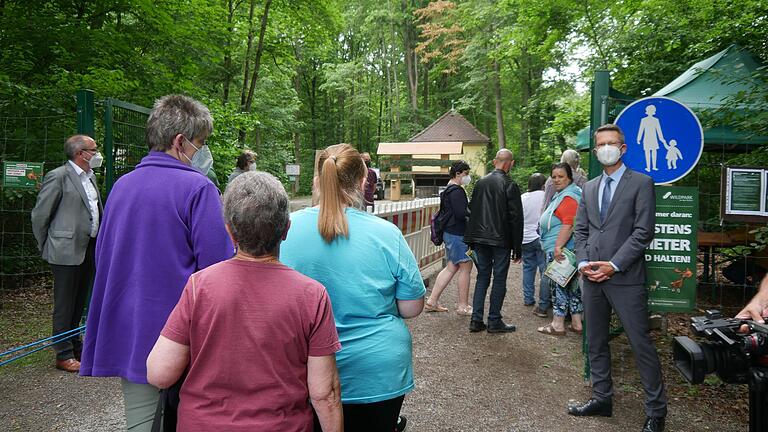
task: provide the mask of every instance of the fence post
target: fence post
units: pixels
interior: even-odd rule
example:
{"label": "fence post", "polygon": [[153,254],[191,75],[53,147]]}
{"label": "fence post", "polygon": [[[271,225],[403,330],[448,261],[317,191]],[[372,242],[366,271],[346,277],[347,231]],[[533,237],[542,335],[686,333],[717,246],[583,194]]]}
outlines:
{"label": "fence post", "polygon": [[105,188],[106,192],[104,200],[106,201],[113,185],[115,180],[115,171],[114,167],[115,157],[113,137],[113,107],[111,98],[107,98],[104,102],[104,144],[105,166]]}
{"label": "fence post", "polygon": [[[595,78],[592,85],[591,100],[590,135],[590,151],[594,150],[594,133],[596,129],[606,123],[607,119],[608,105],[607,107],[610,88],[610,75],[608,71],[604,70],[597,70],[595,73]],[[590,157],[589,172],[589,179],[599,176],[602,171],[602,166],[594,155]]]}
{"label": "fence post", "polygon": [[92,90],[82,89],[77,91],[76,95],[77,105],[77,133],[87,135],[93,138],[95,133],[94,120],[94,93]]}

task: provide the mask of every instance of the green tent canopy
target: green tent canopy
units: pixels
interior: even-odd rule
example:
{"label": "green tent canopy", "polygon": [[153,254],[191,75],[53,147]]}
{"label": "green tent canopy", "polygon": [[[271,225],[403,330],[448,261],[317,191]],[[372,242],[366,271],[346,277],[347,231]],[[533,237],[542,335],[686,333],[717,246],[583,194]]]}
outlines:
{"label": "green tent canopy", "polygon": [[[762,65],[751,53],[735,44],[714,55],[697,63],[653,95],[672,98],[692,109],[698,115],[704,114],[719,115],[714,111],[723,110],[729,99],[741,92],[750,92],[755,85],[754,73]],[[755,136],[747,132],[736,130],[728,125],[723,124],[704,129],[704,145],[768,145],[768,136]],[[742,112],[753,110],[755,107],[743,106],[741,107],[725,107],[726,111],[738,110]],[[723,113],[721,117],[728,117],[727,113]]]}
{"label": "green tent canopy", "polygon": [[589,150],[590,146],[590,130],[589,126],[588,126],[578,131],[576,138],[575,146],[576,150],[580,151],[585,150]]}
{"label": "green tent canopy", "polygon": [[[748,106],[736,107],[725,107],[729,100],[741,92],[752,90],[756,83],[754,76],[755,71],[763,65],[749,52],[735,44],[714,55],[697,63],[652,95],[671,98],[689,107],[699,116],[706,115],[725,119],[735,112],[741,114],[757,108]],[[737,130],[725,123],[716,126],[704,128],[704,138],[705,146],[768,145],[768,136],[756,136],[747,132]],[[589,127],[579,130],[576,141],[578,150],[589,150]]]}

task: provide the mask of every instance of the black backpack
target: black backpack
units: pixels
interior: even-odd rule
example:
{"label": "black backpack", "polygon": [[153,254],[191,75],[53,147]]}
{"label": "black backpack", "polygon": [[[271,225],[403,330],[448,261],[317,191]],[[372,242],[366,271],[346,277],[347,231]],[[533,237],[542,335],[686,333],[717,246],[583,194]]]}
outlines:
{"label": "black backpack", "polygon": [[435,246],[439,246],[443,244],[443,234],[446,227],[453,216],[452,212],[448,211],[444,206],[445,198],[449,192],[460,186],[450,185],[443,192],[441,195],[440,206],[439,210],[433,214],[430,220],[431,234],[431,241]]}

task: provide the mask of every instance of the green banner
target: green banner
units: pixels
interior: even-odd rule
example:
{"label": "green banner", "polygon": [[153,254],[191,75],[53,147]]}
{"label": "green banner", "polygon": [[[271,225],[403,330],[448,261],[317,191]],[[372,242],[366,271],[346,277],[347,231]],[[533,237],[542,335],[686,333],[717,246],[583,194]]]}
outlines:
{"label": "green banner", "polygon": [[695,308],[696,302],[697,272],[698,196],[697,188],[690,187],[656,186],[656,223],[654,240],[646,250],[645,258],[647,265],[647,285],[649,292],[649,307],[651,311],[662,312],[686,312]]}
{"label": "green banner", "polygon": [[7,161],[3,163],[3,188],[10,188],[39,189],[41,185],[43,174],[43,163],[31,162],[17,162]]}

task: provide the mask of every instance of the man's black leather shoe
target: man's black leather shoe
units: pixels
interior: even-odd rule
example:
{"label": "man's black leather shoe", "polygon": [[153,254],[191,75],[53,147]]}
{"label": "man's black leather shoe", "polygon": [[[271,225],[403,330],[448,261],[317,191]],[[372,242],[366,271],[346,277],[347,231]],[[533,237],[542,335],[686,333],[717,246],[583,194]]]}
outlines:
{"label": "man's black leather shoe", "polygon": [[568,406],[568,414],[576,416],[597,416],[612,417],[612,402],[608,401],[601,401],[595,398],[591,398],[582,405],[576,404]]}
{"label": "man's black leather shoe", "polygon": [[503,333],[512,332],[516,331],[516,326],[507,324],[500,320],[497,322],[489,323],[487,327],[487,333]]}
{"label": "man's black leather shoe", "polygon": [[663,432],[665,427],[665,417],[647,417],[643,428],[641,432]]}
{"label": "man's black leather shoe", "polygon": [[469,329],[470,332],[479,332],[481,331],[486,330],[487,326],[484,322],[480,321],[471,320],[470,322]]}

